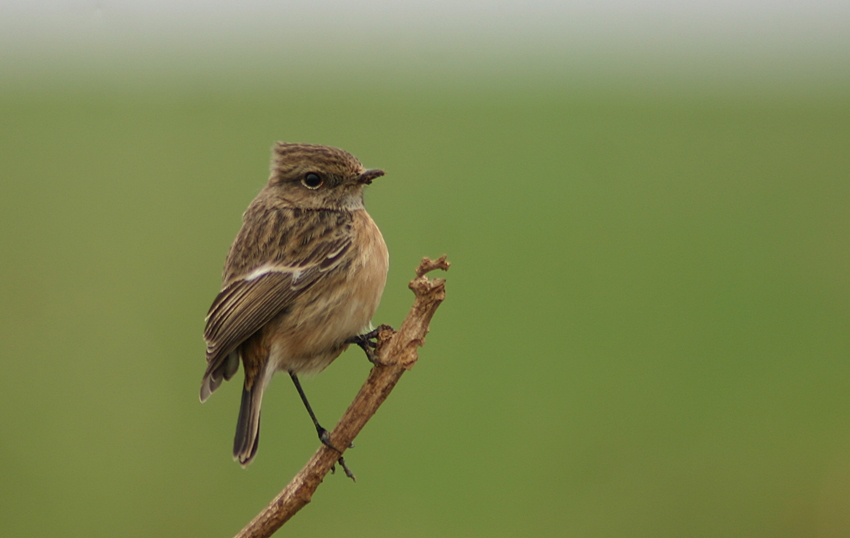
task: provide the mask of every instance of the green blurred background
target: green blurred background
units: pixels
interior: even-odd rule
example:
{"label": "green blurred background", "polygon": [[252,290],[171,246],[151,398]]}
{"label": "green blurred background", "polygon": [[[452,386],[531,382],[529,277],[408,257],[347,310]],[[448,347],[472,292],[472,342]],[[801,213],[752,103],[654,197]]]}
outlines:
{"label": "green blurred background", "polygon": [[[330,475],[309,505],[279,533],[302,536],[656,536],[850,537],[850,53],[847,8],[789,3],[779,13],[766,2],[691,8],[675,2],[576,4],[394,4],[377,2],[270,7],[259,3],[134,7],[131,3],[9,3],[0,15],[0,354],[0,536],[231,536],[253,517],[318,448],[314,432],[288,379],[278,377],[266,394],[259,456],[246,471],[230,459],[242,373],[201,406],[197,396],[204,364],[203,317],[219,288],[221,266],[247,204],[266,181],[271,147],[276,139],[338,145],[388,174],[367,190],[367,204],[390,246],[392,270],[376,322],[399,325],[413,300],[406,284],[421,256],[449,255],[448,291],[420,359],[346,454],[359,482]],[[370,368],[356,348],[304,385],[323,423],[335,424]]]}

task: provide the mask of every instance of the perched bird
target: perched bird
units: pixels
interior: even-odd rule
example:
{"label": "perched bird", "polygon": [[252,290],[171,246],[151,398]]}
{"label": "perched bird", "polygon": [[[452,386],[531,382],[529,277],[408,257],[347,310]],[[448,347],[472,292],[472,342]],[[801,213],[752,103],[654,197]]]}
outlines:
{"label": "perched bird", "polygon": [[371,319],[377,309],[385,284],[389,261],[387,248],[379,229],[364,208],[363,189],[384,171],[366,169],[351,153],[325,146],[279,142],[274,146],[270,180],[244,212],[242,226],[231,247],[224,266],[222,288],[207,314],[205,333],[207,367],[202,380],[200,395],[201,402],[238,371],[240,359],[244,367],[244,386],[232,454],[245,467],[255,456],[258,444],[261,402],[264,390],[276,371],[289,373],[311,417],[321,440],[331,447],[327,431],[319,425],[296,376],[321,372],[353,342],[369,353],[374,346]]}

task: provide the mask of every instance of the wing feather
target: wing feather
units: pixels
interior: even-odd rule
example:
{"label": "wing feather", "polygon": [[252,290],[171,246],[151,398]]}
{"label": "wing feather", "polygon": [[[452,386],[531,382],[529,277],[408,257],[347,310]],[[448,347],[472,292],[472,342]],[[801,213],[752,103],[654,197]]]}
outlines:
{"label": "wing feather", "polygon": [[[245,215],[245,224],[235,240],[225,265],[224,277],[225,285],[212,304],[207,315],[204,336],[207,343],[206,359],[208,363],[200,396],[204,399],[220,384],[222,378],[227,378],[228,358],[240,345],[276,316],[290,309],[298,296],[321,280],[328,272],[339,265],[351,247],[351,214],[343,211],[305,211],[293,208],[256,207],[253,203]],[[264,224],[253,229],[246,224],[250,222]]]}

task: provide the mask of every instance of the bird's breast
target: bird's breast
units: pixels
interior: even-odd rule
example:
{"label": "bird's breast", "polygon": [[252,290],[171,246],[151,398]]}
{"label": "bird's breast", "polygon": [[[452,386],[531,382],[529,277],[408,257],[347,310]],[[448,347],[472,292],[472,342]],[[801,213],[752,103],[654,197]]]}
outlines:
{"label": "bird's breast", "polygon": [[359,325],[355,330],[355,334],[361,334],[368,329],[370,321],[378,306],[385,286],[389,263],[388,251],[381,232],[366,211],[362,210],[355,213],[353,229],[355,252],[351,274],[352,286],[352,297],[349,308],[354,321],[353,325]]}
{"label": "bird's breast", "polygon": [[277,368],[297,373],[316,373],[328,366],[345,348],[344,342],[350,338],[368,331],[371,320],[379,304],[385,286],[389,262],[387,246],[377,226],[364,209],[353,213],[352,246],[336,266],[328,271],[326,275],[301,296],[291,311],[280,317],[270,354]]}

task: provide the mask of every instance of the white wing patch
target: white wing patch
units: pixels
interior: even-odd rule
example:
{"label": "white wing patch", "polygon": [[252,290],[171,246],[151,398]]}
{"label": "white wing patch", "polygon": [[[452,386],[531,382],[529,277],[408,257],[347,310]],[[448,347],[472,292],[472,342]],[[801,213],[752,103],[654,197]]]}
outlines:
{"label": "white wing patch", "polygon": [[251,281],[256,279],[272,271],[272,267],[268,265],[261,265],[255,269],[245,276],[243,280],[247,281]]}
{"label": "white wing patch", "polygon": [[343,243],[340,247],[340,248],[326,256],[326,259],[332,259],[339,255],[343,250],[349,246],[347,243]]}
{"label": "white wing patch", "polygon": [[297,269],[292,267],[276,265],[265,264],[256,268],[246,275],[242,280],[247,281],[252,281],[270,273],[292,273],[293,283],[298,279],[302,272],[301,269]]}

